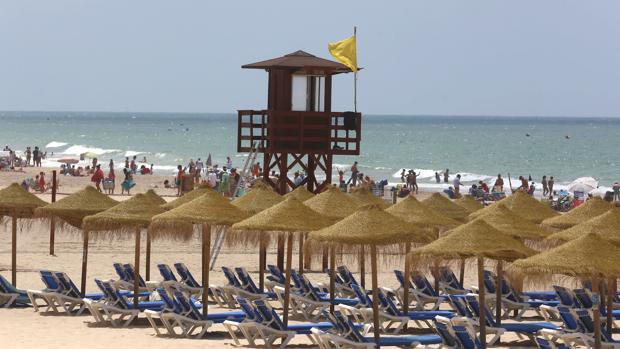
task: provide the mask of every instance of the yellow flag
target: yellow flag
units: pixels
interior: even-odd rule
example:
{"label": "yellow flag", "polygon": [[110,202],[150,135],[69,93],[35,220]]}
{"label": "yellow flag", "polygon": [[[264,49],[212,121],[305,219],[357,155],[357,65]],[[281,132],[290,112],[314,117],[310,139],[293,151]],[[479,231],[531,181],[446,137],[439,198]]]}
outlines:
{"label": "yellow flag", "polygon": [[350,68],[353,72],[357,72],[358,68],[357,66],[356,51],[356,36],[352,36],[348,38],[341,41],[330,43],[328,45],[328,49],[330,53],[336,60]]}

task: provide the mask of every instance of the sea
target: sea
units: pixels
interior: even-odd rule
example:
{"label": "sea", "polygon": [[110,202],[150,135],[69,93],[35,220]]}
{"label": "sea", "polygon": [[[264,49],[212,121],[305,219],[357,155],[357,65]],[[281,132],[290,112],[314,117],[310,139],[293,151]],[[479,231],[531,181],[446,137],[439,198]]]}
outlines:
{"label": "sea", "polygon": [[[452,175],[461,174],[464,184],[475,183],[481,180],[491,184],[498,173],[515,181],[518,176],[530,177],[538,183],[543,175],[555,177],[557,188],[566,185],[580,177],[594,177],[601,186],[609,186],[620,179],[620,118],[528,117],[389,115],[363,115],[361,152],[359,156],[338,156],[334,158],[334,176],[339,168],[347,172],[354,161],[358,161],[360,171],[376,180],[385,179],[394,184],[399,183],[401,169],[414,169],[421,174],[418,181],[421,187],[438,190],[447,185],[435,183],[434,173],[448,169]],[[0,146],[7,145],[21,153],[29,146],[38,146],[48,153],[43,166],[59,167],[61,158],[79,158],[82,153],[87,155],[82,164],[89,163],[88,157],[97,156],[99,161],[105,163],[114,158],[116,165],[122,168],[125,157],[137,156],[140,161],[146,156],[148,166],[153,163],[156,174],[172,175],[177,165],[201,158],[204,162],[211,153],[213,163],[223,165],[227,156],[233,158],[233,167],[243,167],[247,154],[236,153],[237,114],[209,113],[56,112],[12,112],[0,112]]]}

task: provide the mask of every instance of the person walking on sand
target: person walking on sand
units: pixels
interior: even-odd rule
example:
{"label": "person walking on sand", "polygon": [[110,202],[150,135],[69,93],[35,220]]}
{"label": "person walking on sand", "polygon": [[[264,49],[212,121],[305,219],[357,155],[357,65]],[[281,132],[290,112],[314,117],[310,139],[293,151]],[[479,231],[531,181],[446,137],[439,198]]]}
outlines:
{"label": "person walking on sand", "polygon": [[[449,169],[447,169],[443,172],[444,182],[444,183],[448,183],[449,181]],[[456,190],[458,190],[457,188]]]}
{"label": "person walking on sand", "polygon": [[612,187],[614,195],[613,200],[614,201],[620,201],[620,183],[618,182],[614,182]]}
{"label": "person walking on sand", "polygon": [[104,174],[100,164],[97,164],[93,174],[91,178],[91,181],[95,183],[96,187],[99,192],[102,192],[101,185],[101,183],[104,178]]}
{"label": "person walking on sand", "polygon": [[458,173],[456,177],[453,181],[453,185],[456,198],[460,196],[460,187],[464,185],[461,182],[461,175],[459,174]]}
{"label": "person walking on sand", "polygon": [[358,174],[358,163],[356,160],[353,165],[351,167],[351,176],[347,183],[347,185],[351,184],[354,188],[357,184]]}
{"label": "person walking on sand", "polygon": [[543,197],[546,197],[549,192],[548,187],[548,183],[546,175],[543,175],[541,182],[541,184],[543,188]]}
{"label": "person walking on sand", "polygon": [[551,198],[553,197],[554,191],[553,193],[554,181],[554,177],[552,176],[551,175],[547,183],[548,187],[548,193]]}

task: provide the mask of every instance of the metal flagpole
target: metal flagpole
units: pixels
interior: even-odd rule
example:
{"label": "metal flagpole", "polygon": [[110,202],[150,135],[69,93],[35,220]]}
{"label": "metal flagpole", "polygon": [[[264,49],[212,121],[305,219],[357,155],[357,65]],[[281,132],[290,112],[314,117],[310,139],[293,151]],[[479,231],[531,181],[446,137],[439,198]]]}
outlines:
{"label": "metal flagpole", "polygon": [[[356,65],[356,70],[354,73],[354,112],[357,113],[357,67]],[[356,26],[354,26],[354,37],[356,40]],[[355,44],[357,47],[356,41],[355,39]]]}

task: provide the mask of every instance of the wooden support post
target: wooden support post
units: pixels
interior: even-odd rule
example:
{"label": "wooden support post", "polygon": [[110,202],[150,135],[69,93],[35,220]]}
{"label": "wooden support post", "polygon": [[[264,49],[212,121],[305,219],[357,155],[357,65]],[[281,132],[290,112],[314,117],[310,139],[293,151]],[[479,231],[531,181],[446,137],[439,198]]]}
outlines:
{"label": "wooden support post", "polygon": [[330,273],[329,271],[330,279],[330,283],[329,287],[330,295],[330,311],[333,315],[334,314],[335,308],[334,299],[335,301],[335,277],[336,273],[335,268],[335,245],[331,245],[333,246],[330,246]]}
{"label": "wooden support post", "polygon": [[13,208],[12,217],[12,239],[11,252],[12,250],[11,260],[12,270],[11,268],[12,283],[14,287],[17,287],[16,280],[16,274],[17,270],[16,261],[16,248],[17,244],[16,240],[17,236],[17,210]]}
{"label": "wooden support post", "polygon": [[502,299],[502,286],[503,270],[502,261],[498,259],[497,263],[497,267],[496,274],[497,272],[496,287],[496,322],[498,326],[501,325],[501,321]]}
{"label": "wooden support post", "polygon": [[[372,277],[373,311],[373,331],[375,342],[379,344],[380,332],[379,316],[378,293],[378,279],[377,256],[377,252],[376,245],[372,244],[371,247],[371,265]],[[377,349],[380,346],[377,344]]]}
{"label": "wooden support post", "polygon": [[365,288],[365,248],[363,244],[361,245],[360,246],[359,266],[360,276],[360,281],[362,288]]}
{"label": "wooden support post", "polygon": [[264,292],[265,281],[266,257],[266,244],[263,233],[262,231],[261,234],[259,249],[259,288],[261,292]]}
{"label": "wooden support post", "polygon": [[601,296],[599,290],[599,281],[597,277],[592,277],[592,290],[594,294],[596,300],[594,305],[592,309],[594,320],[594,329],[595,349],[601,349],[601,327],[600,310],[599,306],[600,304],[600,300]]}
{"label": "wooden support post", "polygon": [[145,268],[145,275],[146,281],[150,281],[150,274],[151,254],[151,236],[149,231],[147,229],[146,242],[146,247]]}
{"label": "wooden support post", "polygon": [[323,247],[322,265],[322,270],[324,270],[328,268],[329,250],[329,248],[325,247]]}
{"label": "wooden support post", "polygon": [[287,238],[286,264],[285,279],[285,294],[283,308],[283,322],[285,327],[288,326],[289,309],[290,299],[290,284],[291,278],[292,258],[293,234],[289,232]]}
{"label": "wooden support post", "polygon": [[203,294],[202,292],[203,315],[205,318],[208,314],[208,298],[209,276],[209,272],[210,268],[209,265],[210,259],[211,237],[211,227],[206,224],[202,224],[202,251],[203,257],[202,274]]}
{"label": "wooden support post", "polygon": [[613,300],[615,293],[615,286],[612,279],[611,278],[607,280],[607,298],[606,325],[607,331],[611,336],[612,332],[612,327],[614,318],[613,317],[613,304],[614,300]]}
{"label": "wooden support post", "polygon": [[305,238],[304,233],[299,233],[299,238],[298,243],[299,247],[298,262],[298,270],[300,274],[303,274],[304,266],[304,255],[303,251],[304,241]]}
{"label": "wooden support post", "polygon": [[[55,218],[53,215],[50,220],[50,231],[49,254],[54,256],[55,252]],[[53,169],[52,174],[52,184],[51,201],[52,203],[56,202],[57,184],[57,171]]]}
{"label": "wooden support post", "polygon": [[465,259],[462,259],[460,263],[460,269],[459,282],[461,287],[464,288],[464,282],[465,264]]}
{"label": "wooden support post", "polygon": [[411,266],[409,260],[407,256],[411,250],[411,243],[407,242],[405,246],[405,256],[404,279],[404,283],[403,288],[404,286],[403,299],[403,305],[402,309],[404,316],[407,316],[409,309],[409,286],[411,278],[410,279],[411,271]]}
{"label": "wooden support post", "polygon": [[83,231],[83,252],[82,263],[81,282],[81,286],[80,290],[82,294],[82,295],[86,294],[87,270],[88,249],[89,239],[89,232],[87,231]]}
{"label": "wooden support post", "polygon": [[136,228],[135,235],[135,250],[134,273],[134,288],[133,292],[134,296],[134,308],[138,310],[139,304],[139,279],[140,259],[141,247],[140,249],[141,232],[141,228]]}
{"label": "wooden support post", "polygon": [[278,236],[277,241],[277,265],[280,270],[284,270],[284,262],[285,242],[285,238],[281,236]]}
{"label": "wooden support post", "polygon": [[484,266],[483,257],[478,257],[477,260],[478,277],[479,299],[479,307],[480,311],[479,320],[479,325],[480,341],[483,348],[486,348],[486,301],[485,297],[484,274]]}

